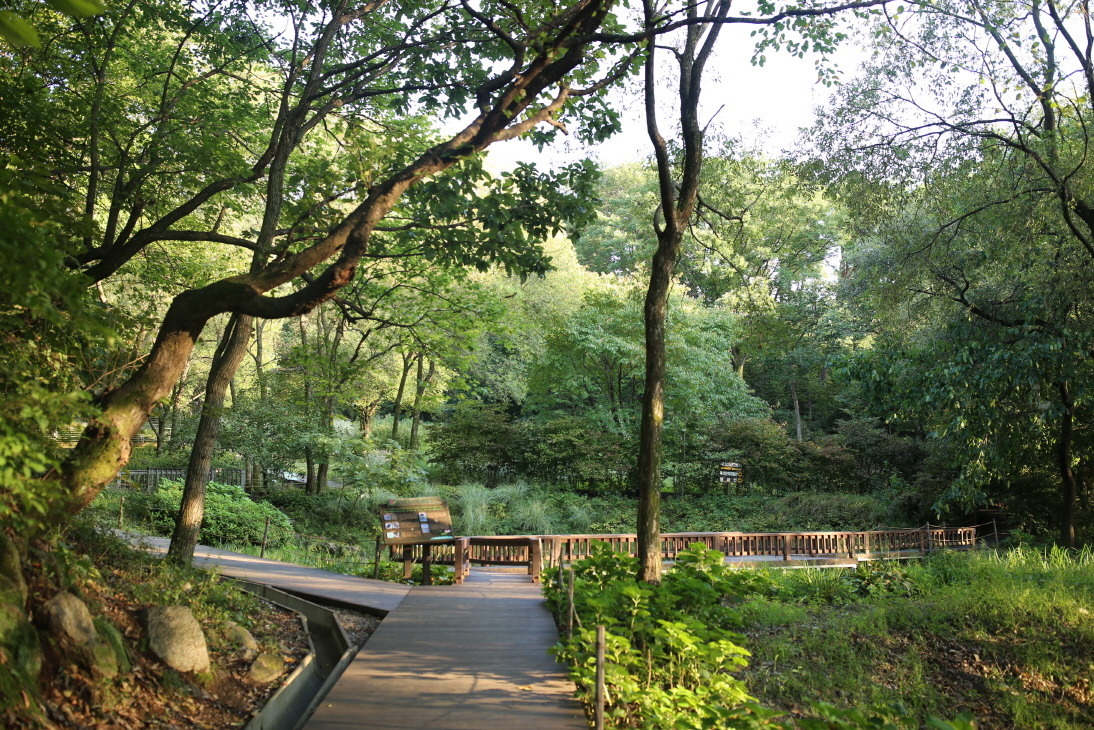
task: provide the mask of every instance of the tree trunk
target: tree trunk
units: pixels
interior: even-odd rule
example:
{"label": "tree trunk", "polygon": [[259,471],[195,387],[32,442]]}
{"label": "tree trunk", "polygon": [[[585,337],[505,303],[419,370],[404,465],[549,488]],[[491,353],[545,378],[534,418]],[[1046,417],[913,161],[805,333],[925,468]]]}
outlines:
{"label": "tree trunk", "polygon": [[304,451],[305,455],[306,469],[305,493],[310,495],[317,493],[315,477],[316,477],[316,466],[314,457],[310,447],[305,447]]}
{"label": "tree trunk", "polygon": [[374,423],[375,416],[379,409],[381,401],[378,399],[358,406],[360,422],[361,439],[367,441],[371,435]]}
{"label": "tree trunk", "polygon": [[[323,420],[324,432],[329,436],[333,436],[334,432],[334,395],[329,395],[324,397],[323,402],[324,409],[323,414]],[[321,461],[318,466],[316,478],[316,489],[317,493],[324,491],[328,488],[329,460],[329,454],[324,454]]]}
{"label": "tree trunk", "polygon": [[247,350],[253,319],[245,315],[233,315],[229,321],[212,362],[195,441],[189,461],[181,505],[167,555],[169,560],[180,565],[190,565],[199,537],[201,523],[203,518],[206,488],[216,441],[219,431],[226,391]]}
{"label": "tree trunk", "polygon": [[188,361],[186,367],[178,380],[172,389],[172,393],[170,401],[170,419],[168,425],[166,435],[166,447],[173,445],[174,439],[177,432],[179,410],[184,389],[186,376],[189,368],[189,363]]}
{"label": "tree trunk", "polygon": [[403,366],[398,389],[394,404],[392,432],[391,437],[392,441],[397,441],[400,422],[401,411],[405,388],[409,373],[414,361],[416,354],[412,353],[407,353],[402,356],[403,362]]}
{"label": "tree trunk", "polygon": [[792,379],[789,384],[792,397],[793,408],[795,419],[795,424],[796,442],[803,442],[802,429],[802,422],[800,405],[796,385],[796,380]]}
{"label": "tree trunk", "polygon": [[665,321],[668,291],[681,238],[661,235],[654,259],[644,308],[646,357],[645,384],[639,446],[638,469],[638,556],[641,564],[639,579],[648,582],[659,582],[661,577],[661,554],[659,520],[661,493],[661,446],[664,414],[665,352]]}
{"label": "tree trunk", "polygon": [[747,357],[739,346],[734,346],[730,348],[731,361],[739,377],[743,382],[745,373],[745,368]]}
{"label": "tree trunk", "polygon": [[[656,91],[659,78],[655,57],[656,43],[648,43],[644,68],[644,96],[647,131],[653,147],[657,170],[661,215],[664,219],[664,228],[659,227],[657,214],[653,219],[658,243],[652,262],[650,280],[644,305],[646,358],[645,383],[637,469],[638,478],[637,550],[640,563],[638,579],[650,583],[660,582],[662,570],[659,519],[661,488],[661,456],[666,368],[665,323],[669,288],[682,241],[693,214],[698,195],[703,155],[703,132],[699,122],[698,109],[703,69],[722,25],[716,22],[709,25],[696,23],[687,27],[683,47],[674,54],[679,66],[679,111],[682,145],[679,169],[673,164],[667,145],[658,128]],[[644,19],[647,29],[654,28],[659,11],[652,0],[643,0]],[[723,2],[712,9],[708,4],[704,10],[715,17],[728,15],[731,3]],[[698,19],[699,5],[687,6],[688,20]]]}
{"label": "tree trunk", "polygon": [[413,405],[413,410],[411,434],[409,446],[410,450],[417,450],[419,441],[419,430],[421,418],[421,401],[428,386],[435,373],[435,363],[431,359],[427,375],[424,371],[424,357],[419,354],[415,395]]}
{"label": "tree trunk", "polygon": [[1074,548],[1076,544],[1075,525],[1075,514],[1077,495],[1077,485],[1072,465],[1073,427],[1073,402],[1067,381],[1059,383],[1059,390],[1064,411],[1061,422],[1057,445],[1058,466],[1060,470],[1062,493],[1062,504],[1060,524],[1061,534],[1061,542],[1065,547]]}

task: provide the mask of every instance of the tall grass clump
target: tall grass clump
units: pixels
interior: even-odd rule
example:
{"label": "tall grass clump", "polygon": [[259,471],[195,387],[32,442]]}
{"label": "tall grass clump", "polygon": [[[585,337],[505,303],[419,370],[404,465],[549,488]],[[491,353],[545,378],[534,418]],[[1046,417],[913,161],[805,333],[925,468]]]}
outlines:
{"label": "tall grass clump", "polygon": [[465,483],[456,489],[454,504],[455,508],[453,516],[455,534],[466,535],[492,535],[497,522],[493,513],[492,505],[496,498],[495,492],[481,484],[473,483]]}

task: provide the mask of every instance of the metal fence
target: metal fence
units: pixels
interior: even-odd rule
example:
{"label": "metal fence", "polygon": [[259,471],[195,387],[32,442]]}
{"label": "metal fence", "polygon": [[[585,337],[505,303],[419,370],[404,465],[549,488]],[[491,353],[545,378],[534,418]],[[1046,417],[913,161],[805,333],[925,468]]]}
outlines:
{"label": "metal fence", "polygon": [[[112,483],[111,487],[127,487],[151,493],[157,491],[164,480],[185,481],[188,469],[150,468],[142,469],[123,470]],[[208,480],[226,484],[233,484],[241,487],[245,487],[245,470],[240,468],[212,468],[208,476]]]}

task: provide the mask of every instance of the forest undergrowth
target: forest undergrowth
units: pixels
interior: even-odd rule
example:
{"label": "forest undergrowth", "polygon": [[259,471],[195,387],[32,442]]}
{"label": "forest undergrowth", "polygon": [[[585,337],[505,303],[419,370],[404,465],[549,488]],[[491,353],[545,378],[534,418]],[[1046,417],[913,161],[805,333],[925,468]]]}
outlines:
{"label": "forest undergrowth", "polygon": [[682,555],[659,587],[635,582],[635,560],[602,546],[590,558],[573,563],[575,618],[568,620],[567,573],[550,572],[545,591],[563,629],[557,655],[569,664],[583,701],[592,705],[596,624],[607,626],[607,726],[618,728],[918,728],[1021,728],[1088,728],[1094,711],[1090,669],[1094,668],[1094,554],[1089,552],[1018,550],[939,554],[924,560],[865,564],[856,569],[756,570],[724,566],[720,554],[697,545]]}

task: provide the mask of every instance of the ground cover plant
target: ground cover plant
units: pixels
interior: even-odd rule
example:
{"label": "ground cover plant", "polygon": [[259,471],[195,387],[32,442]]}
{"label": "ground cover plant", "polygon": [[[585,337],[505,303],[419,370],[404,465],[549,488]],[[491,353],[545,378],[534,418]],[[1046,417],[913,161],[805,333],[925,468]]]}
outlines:
{"label": "ground cover plant", "polygon": [[[264,539],[268,546],[281,546],[294,537],[293,525],[288,516],[266,501],[254,501],[241,486],[211,482],[207,486],[205,510],[201,535],[206,544],[219,545],[230,543],[260,545]],[[118,520],[124,524],[125,520],[156,535],[170,536],[174,529],[183,490],[182,481],[163,480],[158,489],[148,492],[124,489],[107,490],[103,499],[98,501],[93,512],[103,523]],[[125,497],[124,507],[119,501]]]}
{"label": "ground cover plant", "polygon": [[773,593],[749,598],[740,607],[746,643],[754,656],[742,678],[762,703],[788,711],[800,711],[819,699],[842,705],[874,706],[900,702],[914,716],[972,711],[980,728],[1087,728],[1094,717],[1094,555],[1088,550],[1075,553],[1056,548],[1046,551],[1019,549],[1003,552],[943,553],[921,561],[867,565],[855,571],[816,569],[772,573]]}
{"label": "ground cover plant", "polygon": [[[280,682],[254,681],[249,675],[251,657],[232,636],[241,625],[257,639],[260,650],[285,659],[286,673],[307,651],[307,638],[296,615],[275,607],[205,571],[178,567],[139,551],[82,520],[51,541],[35,541],[25,549],[27,612],[35,621],[5,625],[0,642],[0,725],[6,728],[71,728],[104,727],[130,729],[180,726],[214,728],[241,726],[278,686]],[[212,665],[208,673],[176,672],[150,653],[140,613],[151,606],[184,605],[190,608],[207,638]],[[90,666],[49,631],[44,604],[61,590],[78,597],[87,605],[103,648]]]}
{"label": "ground cover plant", "polygon": [[570,664],[580,698],[590,707],[594,697],[595,625],[607,626],[607,721],[609,727],[675,728],[744,727],[851,728],[971,727],[986,728],[1084,728],[1094,714],[1090,669],[1094,664],[1094,555],[1088,552],[1014,550],[940,554],[921,561],[866,564],[858,569],[755,570],[724,566],[721,554],[696,545],[686,552],[658,586],[634,580],[635,561],[600,544],[590,558],[573,563],[575,619],[569,622],[568,572],[549,571],[544,590],[563,630],[557,656]]}

